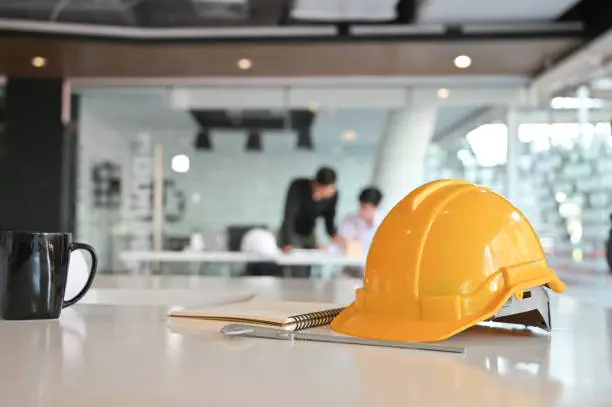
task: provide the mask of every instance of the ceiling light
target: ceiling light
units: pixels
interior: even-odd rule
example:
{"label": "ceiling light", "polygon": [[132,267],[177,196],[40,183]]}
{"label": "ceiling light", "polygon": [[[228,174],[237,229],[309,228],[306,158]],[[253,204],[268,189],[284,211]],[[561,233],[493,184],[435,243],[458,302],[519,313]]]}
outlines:
{"label": "ceiling light", "polygon": [[174,156],[172,159],[171,166],[172,170],[178,173],[185,173],[189,171],[190,165],[190,160],[188,156],[186,155],[181,154]]}
{"label": "ceiling light", "polygon": [[44,57],[37,56],[33,58],[32,57],[31,63],[34,67],[39,68],[43,67],[45,66],[47,61],[46,60]]}
{"label": "ceiling light", "polygon": [[470,57],[466,55],[459,55],[454,59],[454,63],[457,68],[462,69],[468,68],[472,63],[472,61]]}
{"label": "ceiling light", "polygon": [[297,149],[304,150],[313,150],[314,146],[310,129],[306,128],[297,130]]}
{"label": "ceiling light", "polygon": [[213,149],[211,138],[209,131],[206,129],[204,129],[199,131],[196,137],[195,147],[196,149],[211,150]]}
{"label": "ceiling light", "polygon": [[341,136],[344,141],[352,142],[356,140],[357,139],[357,135],[355,131],[351,130],[347,130],[343,132]]}
{"label": "ceiling light", "polygon": [[451,92],[447,89],[445,88],[441,88],[437,91],[437,95],[439,99],[446,99],[449,97],[450,93]]}
{"label": "ceiling light", "polygon": [[263,150],[262,139],[260,132],[254,129],[250,129],[248,135],[246,145],[246,151],[261,151]]}
{"label": "ceiling light", "polygon": [[251,60],[246,58],[243,58],[239,60],[237,64],[240,70],[249,70],[252,66],[252,62]]}

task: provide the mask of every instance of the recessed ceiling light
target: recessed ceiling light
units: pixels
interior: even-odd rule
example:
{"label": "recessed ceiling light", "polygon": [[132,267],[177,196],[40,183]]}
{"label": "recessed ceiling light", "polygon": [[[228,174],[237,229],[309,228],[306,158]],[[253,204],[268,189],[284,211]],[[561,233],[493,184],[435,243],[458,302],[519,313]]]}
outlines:
{"label": "recessed ceiling light", "polygon": [[44,57],[37,56],[33,58],[32,57],[31,63],[34,67],[39,68],[43,67],[45,66],[47,61],[46,60]]}
{"label": "recessed ceiling light", "polygon": [[346,141],[351,142],[356,140],[357,138],[357,134],[355,131],[351,130],[347,130],[343,132],[341,136],[344,141]]}
{"label": "recessed ceiling light", "polygon": [[450,95],[450,91],[446,88],[441,88],[437,90],[437,95],[439,99],[447,99]]}
{"label": "recessed ceiling light", "polygon": [[470,57],[466,55],[459,55],[454,59],[454,63],[457,68],[462,69],[468,68],[472,63],[472,61]]}
{"label": "recessed ceiling light", "polygon": [[239,69],[244,70],[249,70],[252,66],[252,62],[250,59],[246,58],[241,58],[243,59],[238,60],[237,66],[238,64]]}
{"label": "recessed ceiling light", "polygon": [[172,170],[178,173],[185,173],[189,171],[190,167],[190,160],[188,156],[183,154],[178,154],[180,155],[175,155],[172,159],[171,166]]}

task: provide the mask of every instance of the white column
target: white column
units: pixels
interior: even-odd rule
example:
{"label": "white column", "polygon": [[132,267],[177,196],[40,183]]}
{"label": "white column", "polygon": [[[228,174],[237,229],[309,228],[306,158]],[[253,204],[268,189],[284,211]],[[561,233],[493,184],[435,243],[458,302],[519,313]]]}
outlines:
{"label": "white column", "polygon": [[379,187],[384,194],[384,198],[381,207],[381,213],[386,214],[391,208],[411,191],[423,183],[423,172],[427,148],[432,138],[435,128],[437,108],[433,106],[424,106],[397,111],[390,114],[385,133],[381,141],[373,175],[373,184]]}
{"label": "white column", "polygon": [[577,91],[577,97],[579,101],[578,114],[578,122],[580,126],[580,131],[582,135],[584,126],[584,125],[589,123],[589,103],[590,92],[588,86],[580,86]]}
{"label": "white column", "polygon": [[157,143],[154,148],[154,154],[153,189],[153,251],[163,251],[163,234],[164,210],[163,206],[164,196],[164,173],[163,146],[159,143]]}
{"label": "white column", "polygon": [[579,87],[577,91],[577,97],[579,101],[578,114],[579,133],[580,137],[577,144],[581,144],[584,146],[588,147],[592,146],[594,131],[587,131],[587,127],[590,123],[589,101],[590,95],[590,90],[587,86],[583,86]]}
{"label": "white column", "polygon": [[510,201],[516,204],[520,196],[519,184],[520,176],[519,168],[520,152],[521,144],[518,136],[519,126],[519,118],[517,110],[514,108],[509,108],[507,114],[506,120],[507,130],[507,152],[506,179],[507,183],[506,196]]}

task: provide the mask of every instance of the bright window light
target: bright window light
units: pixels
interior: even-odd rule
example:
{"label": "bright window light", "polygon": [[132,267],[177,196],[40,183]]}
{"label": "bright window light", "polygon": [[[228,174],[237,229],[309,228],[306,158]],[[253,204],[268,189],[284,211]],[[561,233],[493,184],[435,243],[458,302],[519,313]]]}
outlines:
{"label": "bright window light", "polygon": [[469,132],[466,137],[479,165],[483,167],[491,167],[506,164],[507,160],[507,138],[508,140],[507,128],[505,124],[485,124]]}
{"label": "bright window light", "polygon": [[173,156],[171,164],[172,170],[178,173],[185,173],[189,171],[190,167],[190,160],[188,156],[186,155],[181,154]]}
{"label": "bright window light", "polygon": [[[556,97],[551,100],[551,107],[554,109],[558,109],[562,110],[567,109],[578,109],[583,106],[581,106],[582,100],[578,98],[570,97]],[[589,98],[584,100],[587,108],[592,109],[601,109],[604,105],[603,100]]]}
{"label": "bright window light", "polygon": [[457,153],[457,157],[462,163],[464,167],[469,168],[473,168],[478,166],[478,164],[474,156],[470,150],[465,148],[464,149],[460,149]]}
{"label": "bright window light", "polygon": [[555,196],[556,201],[559,203],[563,203],[566,201],[567,197],[565,193],[561,192],[557,192]]}
{"label": "bright window light", "polygon": [[542,123],[526,123],[519,126],[519,140],[524,143],[531,143],[531,152],[539,152],[549,150],[551,146],[557,146],[567,150],[573,149],[577,142],[588,148],[592,145],[596,136],[606,136],[610,135],[610,124],[604,122],[596,124],[586,123],[582,125],[575,123],[556,123],[552,124]]}

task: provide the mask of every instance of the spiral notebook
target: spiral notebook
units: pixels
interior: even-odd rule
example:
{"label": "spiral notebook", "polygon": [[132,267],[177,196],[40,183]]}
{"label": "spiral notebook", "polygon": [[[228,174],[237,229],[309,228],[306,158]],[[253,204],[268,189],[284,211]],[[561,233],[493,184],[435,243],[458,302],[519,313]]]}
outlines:
{"label": "spiral notebook", "polygon": [[170,317],[232,322],[270,326],[287,330],[300,330],[329,324],[345,307],[337,304],[327,303],[252,300],[248,301],[213,307],[175,310],[170,313]]}

